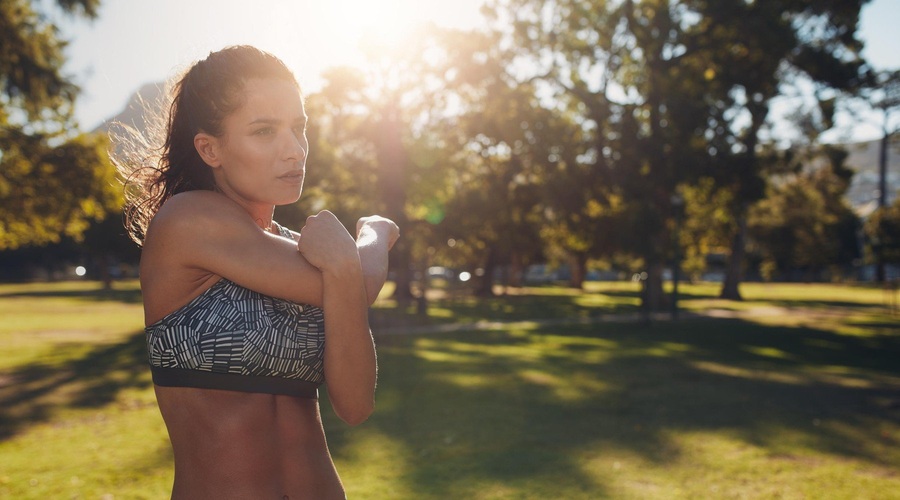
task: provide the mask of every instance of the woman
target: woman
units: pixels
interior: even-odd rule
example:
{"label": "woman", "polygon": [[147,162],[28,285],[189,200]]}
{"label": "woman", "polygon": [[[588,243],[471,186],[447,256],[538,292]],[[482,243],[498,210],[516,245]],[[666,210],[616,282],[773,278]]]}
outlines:
{"label": "woman", "polygon": [[400,233],[392,221],[376,216],[359,219],[355,241],[332,213],[325,211],[310,217],[299,233],[287,230],[272,220],[275,205],[294,203],[301,194],[308,148],[303,100],[296,79],[278,58],[251,47],[242,46],[224,49],[193,65],[174,86],[164,145],[155,166],[126,169],[129,203],[125,219],[133,238],[142,245],[141,276],[149,356],[158,403],[174,449],[175,471],[173,498],[331,499],[345,496],[327,447],[316,397],[318,384],[325,383],[335,413],[351,426],[363,422],[373,410],[377,360],[366,314],[386,279],[388,252]]}

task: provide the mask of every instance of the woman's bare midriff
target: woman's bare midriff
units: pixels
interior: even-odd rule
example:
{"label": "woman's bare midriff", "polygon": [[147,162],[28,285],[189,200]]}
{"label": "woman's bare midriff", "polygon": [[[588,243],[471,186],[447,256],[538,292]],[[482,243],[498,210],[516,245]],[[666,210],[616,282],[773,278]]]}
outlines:
{"label": "woman's bare midriff", "polygon": [[175,478],[172,499],[227,498],[282,499],[345,499],[344,492],[327,447],[317,400],[275,395],[202,389],[155,386],[160,410],[168,428],[175,459]]}

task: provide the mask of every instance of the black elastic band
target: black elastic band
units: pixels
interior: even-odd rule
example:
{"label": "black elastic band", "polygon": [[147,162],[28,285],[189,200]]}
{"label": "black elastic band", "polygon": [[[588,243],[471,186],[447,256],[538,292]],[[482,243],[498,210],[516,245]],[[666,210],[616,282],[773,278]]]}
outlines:
{"label": "black elastic band", "polygon": [[151,366],[152,377],[154,384],[166,387],[185,387],[223,390],[293,396],[302,398],[317,399],[318,395],[318,385],[307,381],[264,376],[257,376],[221,373],[175,368],[167,368]]}

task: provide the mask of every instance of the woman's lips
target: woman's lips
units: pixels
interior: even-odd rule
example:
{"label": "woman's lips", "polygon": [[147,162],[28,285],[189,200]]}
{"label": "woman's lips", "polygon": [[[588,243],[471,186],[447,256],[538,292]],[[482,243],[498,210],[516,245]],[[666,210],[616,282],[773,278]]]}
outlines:
{"label": "woman's lips", "polygon": [[286,182],[295,183],[303,182],[302,181],[304,177],[304,172],[301,170],[295,170],[286,173],[278,177],[280,179]]}

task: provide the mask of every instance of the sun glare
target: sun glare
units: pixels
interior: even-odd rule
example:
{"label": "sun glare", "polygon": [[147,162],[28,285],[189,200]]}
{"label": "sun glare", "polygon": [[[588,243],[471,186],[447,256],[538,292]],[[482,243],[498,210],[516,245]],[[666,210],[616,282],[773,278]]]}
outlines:
{"label": "sun glare", "polygon": [[416,26],[424,21],[422,4],[411,0],[376,1],[366,0],[337,0],[330,2],[323,2],[323,21],[329,27],[328,31],[336,43],[350,45],[350,49],[361,49],[362,44],[376,44],[380,50],[395,50],[404,39]]}

